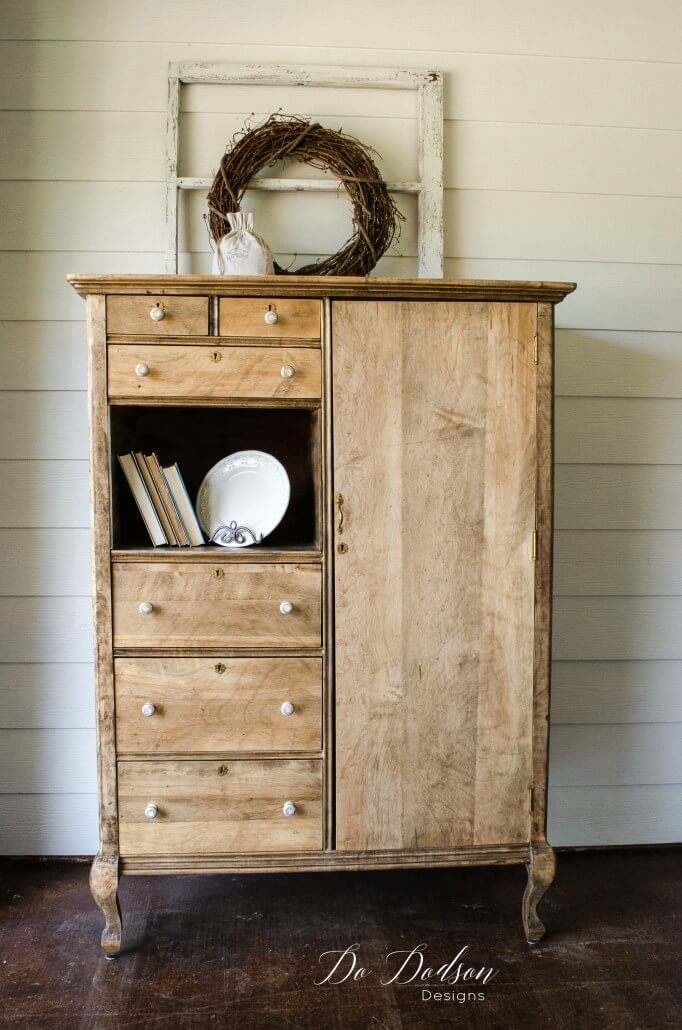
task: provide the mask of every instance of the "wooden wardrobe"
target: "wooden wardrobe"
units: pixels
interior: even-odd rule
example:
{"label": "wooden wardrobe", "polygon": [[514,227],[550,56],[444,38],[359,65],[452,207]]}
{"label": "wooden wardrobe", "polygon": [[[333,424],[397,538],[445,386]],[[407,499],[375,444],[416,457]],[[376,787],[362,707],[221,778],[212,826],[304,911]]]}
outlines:
{"label": "wooden wardrobe", "polygon": [[[100,846],[91,874],[92,894],[105,916],[102,949],[111,958],[122,946],[117,886],[120,874],[337,870],[526,863],[529,877],[522,908],[526,938],[536,942],[545,932],[535,910],[555,871],[545,831],[551,614],[553,306],[575,287],[566,283],[284,277],[116,276],[73,275],[69,281],[87,301],[89,354]],[[245,447],[267,451],[283,462],[292,484],[290,507],[278,528],[257,547],[152,548],[115,457],[136,449],[179,464],[193,498],[206,471],[223,456]]]}

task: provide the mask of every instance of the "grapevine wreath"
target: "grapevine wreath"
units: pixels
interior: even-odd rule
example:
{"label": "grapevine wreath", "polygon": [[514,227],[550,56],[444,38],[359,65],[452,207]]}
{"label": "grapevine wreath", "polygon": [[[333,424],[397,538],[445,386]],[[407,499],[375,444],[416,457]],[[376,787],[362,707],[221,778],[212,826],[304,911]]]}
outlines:
{"label": "grapevine wreath", "polygon": [[[399,235],[399,223],[402,218],[372,157],[374,151],[351,136],[325,128],[298,116],[277,114],[272,115],[262,124],[242,134],[224,155],[208,195],[209,232],[216,244],[229,228],[226,215],[240,210],[240,203],[253,176],[262,169],[284,160],[297,161],[334,174],[347,192],[353,208],[353,234],[335,255],[295,270],[299,275],[367,275]],[[275,274],[294,274],[275,263]]]}

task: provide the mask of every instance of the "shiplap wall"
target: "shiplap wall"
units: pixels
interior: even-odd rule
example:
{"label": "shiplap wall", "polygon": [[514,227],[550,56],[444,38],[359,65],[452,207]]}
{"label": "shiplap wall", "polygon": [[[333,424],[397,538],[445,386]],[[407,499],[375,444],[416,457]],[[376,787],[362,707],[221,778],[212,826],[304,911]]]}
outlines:
{"label": "shiplap wall", "polygon": [[[446,275],[577,280],[578,291],[558,308],[556,589],[549,837],[556,845],[672,841],[682,837],[682,190],[682,8],[665,0],[574,0],[570,7],[539,0],[440,0],[413,5],[399,0],[344,0],[307,6],[262,0],[238,6],[214,0],[60,0],[3,0],[0,30],[0,402],[0,640],[0,846],[5,853],[89,853],[97,847],[88,552],[84,305],[62,282],[67,271],[156,272],[163,269],[163,152],[167,62],[180,59],[434,67],[446,72]],[[248,114],[282,110],[315,115],[376,145],[387,178],[415,177],[414,97],[405,93],[190,88],[184,95],[182,173],[206,174],[214,170],[225,142]],[[347,208],[340,197],[260,196],[254,203],[260,229],[281,257],[336,249],[348,230]],[[192,198],[182,217],[183,270],[205,271],[210,266],[199,198]],[[406,204],[408,218],[398,250],[380,268],[389,275],[414,272],[414,210]]]}

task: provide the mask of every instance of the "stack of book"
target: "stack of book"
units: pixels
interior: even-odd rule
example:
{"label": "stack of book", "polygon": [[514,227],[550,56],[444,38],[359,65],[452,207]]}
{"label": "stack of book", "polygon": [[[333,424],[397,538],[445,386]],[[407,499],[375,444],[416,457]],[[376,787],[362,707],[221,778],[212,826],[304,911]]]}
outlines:
{"label": "stack of book", "polygon": [[140,451],[117,456],[122,469],[154,546],[166,545],[179,546],[198,546],[204,544],[204,537],[193,506],[177,464],[166,467],[161,466],[156,454],[144,455]]}

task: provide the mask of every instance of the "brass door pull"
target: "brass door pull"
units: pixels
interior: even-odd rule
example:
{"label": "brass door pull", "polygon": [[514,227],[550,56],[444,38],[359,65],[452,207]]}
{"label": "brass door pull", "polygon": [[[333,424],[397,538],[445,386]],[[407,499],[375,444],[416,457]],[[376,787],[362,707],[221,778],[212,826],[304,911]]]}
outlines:
{"label": "brass door pull", "polygon": [[337,493],[335,499],[337,509],[339,517],[339,520],[337,526],[337,532],[339,535],[343,534],[344,520],[344,499],[342,493]]}

